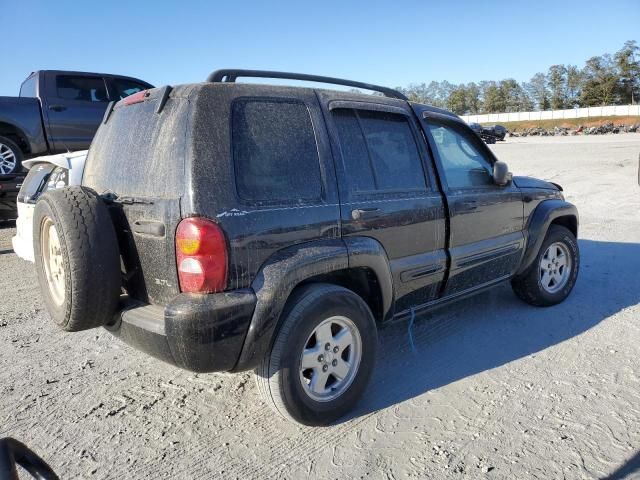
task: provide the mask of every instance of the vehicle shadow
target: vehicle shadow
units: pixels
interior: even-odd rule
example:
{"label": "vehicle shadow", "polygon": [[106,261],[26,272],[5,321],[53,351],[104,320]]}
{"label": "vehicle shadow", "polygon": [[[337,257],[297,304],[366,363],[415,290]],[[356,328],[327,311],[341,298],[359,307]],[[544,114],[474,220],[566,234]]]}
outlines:
{"label": "vehicle shadow", "polygon": [[581,269],[577,283],[570,297],[560,305],[548,308],[536,308],[521,302],[511,291],[509,284],[435,311],[416,321],[409,329],[408,321],[392,325],[381,330],[377,362],[371,382],[358,407],[344,421],[386,408],[461,379],[508,363],[535,353],[583,333],[617,312],[640,302],[640,282],[636,274],[640,268],[640,244],[580,240]]}
{"label": "vehicle shadow", "polygon": [[14,228],[16,227],[16,223],[15,220],[0,220],[0,229],[10,228]]}
{"label": "vehicle shadow", "polygon": [[603,478],[603,480],[621,480],[627,478],[632,478],[632,474],[640,471],[640,451],[635,453],[633,457],[624,463],[624,464],[611,474]]}

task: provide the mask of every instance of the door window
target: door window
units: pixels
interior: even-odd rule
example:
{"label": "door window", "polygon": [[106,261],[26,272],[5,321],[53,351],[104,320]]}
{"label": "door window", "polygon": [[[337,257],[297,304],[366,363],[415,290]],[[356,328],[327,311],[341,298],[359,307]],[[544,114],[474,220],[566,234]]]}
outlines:
{"label": "door window", "polygon": [[56,77],[56,85],[57,97],[61,99],[91,102],[108,102],[106,87],[104,81],[101,77],[89,77],[65,75],[60,75]]}
{"label": "door window", "polygon": [[339,137],[345,171],[350,190],[357,192],[386,191],[397,191],[426,190],[426,183],[419,153],[409,121],[404,115],[385,112],[348,109],[334,109],[332,113]]}
{"label": "door window", "polygon": [[493,185],[491,164],[466,136],[450,126],[430,124],[429,128],[435,144],[445,174],[447,185],[453,189],[479,187]]}

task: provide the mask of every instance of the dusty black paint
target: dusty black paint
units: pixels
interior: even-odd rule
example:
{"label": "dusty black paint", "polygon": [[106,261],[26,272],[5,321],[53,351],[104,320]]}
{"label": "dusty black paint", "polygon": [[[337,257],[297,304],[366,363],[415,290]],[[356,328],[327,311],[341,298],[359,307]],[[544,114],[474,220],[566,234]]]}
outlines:
{"label": "dusty black paint", "polygon": [[242,352],[235,370],[243,370],[255,367],[260,361],[271,345],[272,339],[282,312],[290,295],[294,288],[305,281],[335,271],[348,269],[348,252],[342,239],[335,239],[294,246],[280,250],[268,260],[252,283],[252,288],[258,298]]}
{"label": "dusty black paint", "polygon": [[[303,88],[227,83],[211,83],[152,90],[143,102],[127,106],[119,102],[97,135],[88,158],[84,182],[102,193],[114,194],[113,212],[119,235],[130,302],[111,330],[128,342],[180,367],[198,371],[242,370],[254,367],[268,353],[292,291],[311,282],[330,282],[349,288],[363,297],[379,323],[404,317],[476,293],[511,277],[527,267],[551,223],[558,222],[577,230],[576,208],[564,201],[558,185],[519,176],[507,185],[455,190],[447,186],[442,163],[427,125],[434,123],[455,126],[492,166],[498,159],[455,114],[395,98]],[[232,114],[234,102],[251,99],[303,103],[307,108],[316,140],[322,192],[303,200],[248,201],[241,199],[236,189],[233,155]],[[410,192],[351,192],[345,177],[345,160],[331,110],[337,108],[392,113],[406,117],[418,148],[425,187]],[[207,295],[180,295],[176,280],[174,233],[180,219],[195,215],[215,220],[226,234],[229,256],[227,293]],[[113,176],[117,170],[130,170],[130,176]],[[118,196],[127,196],[128,202],[118,201]]]}
{"label": "dusty black paint", "polygon": [[375,276],[376,281],[380,291],[379,298],[381,305],[381,317],[376,320],[386,321],[394,317],[394,292],[393,277],[391,273],[391,269],[387,255],[382,245],[372,237],[350,236],[343,238],[348,252],[348,262],[349,268],[366,268],[371,270]]}
{"label": "dusty black paint", "polygon": [[131,302],[124,303],[122,312],[114,325],[108,329],[128,343],[162,360],[188,370],[199,372],[224,371],[232,369],[240,353],[251,316],[256,304],[256,296],[251,289],[244,289],[211,295],[181,294],[165,307],[154,305],[142,305]]}

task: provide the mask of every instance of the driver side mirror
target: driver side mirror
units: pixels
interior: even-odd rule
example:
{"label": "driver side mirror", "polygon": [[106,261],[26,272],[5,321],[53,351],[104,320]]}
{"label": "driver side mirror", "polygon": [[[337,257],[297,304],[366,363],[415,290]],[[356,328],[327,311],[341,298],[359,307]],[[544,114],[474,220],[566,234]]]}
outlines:
{"label": "driver side mirror", "polygon": [[496,161],[493,166],[493,180],[496,185],[502,186],[506,186],[511,182],[512,178],[512,173],[510,172],[506,163],[501,161]]}

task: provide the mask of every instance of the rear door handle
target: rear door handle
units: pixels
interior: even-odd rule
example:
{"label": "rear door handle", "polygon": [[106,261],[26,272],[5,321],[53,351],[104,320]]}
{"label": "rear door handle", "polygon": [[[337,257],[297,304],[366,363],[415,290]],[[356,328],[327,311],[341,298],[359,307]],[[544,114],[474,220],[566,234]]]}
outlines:
{"label": "rear door handle", "polygon": [[63,105],[50,105],[49,104],[48,109],[57,112],[61,112],[67,109],[67,107]]}
{"label": "rear door handle", "polygon": [[356,209],[352,210],[351,215],[353,220],[361,220],[375,218],[379,216],[381,212],[379,208],[369,208],[365,209]]}
{"label": "rear door handle", "polygon": [[154,221],[138,220],[133,223],[132,229],[134,233],[142,234],[160,237],[164,237],[165,233],[165,223]]}

